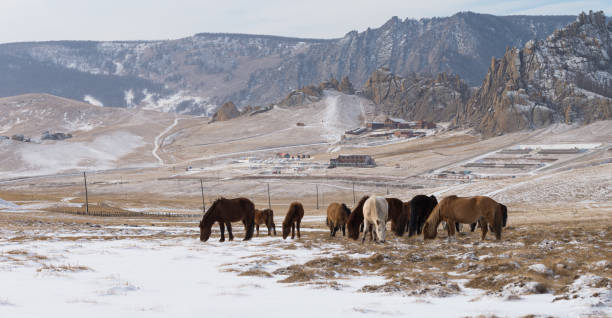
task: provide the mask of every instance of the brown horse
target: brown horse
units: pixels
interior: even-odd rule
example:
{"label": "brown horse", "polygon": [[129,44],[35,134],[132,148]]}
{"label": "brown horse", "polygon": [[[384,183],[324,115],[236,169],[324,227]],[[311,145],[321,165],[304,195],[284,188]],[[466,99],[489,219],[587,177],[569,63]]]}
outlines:
{"label": "brown horse", "polygon": [[363,223],[364,218],[363,213],[363,207],[365,202],[370,196],[363,196],[359,201],[357,205],[356,205],[351,213],[348,218],[347,224],[348,234],[351,239],[356,240],[359,238],[360,228]]}
{"label": "brown horse", "polygon": [[201,241],[207,241],[211,234],[211,230],[212,226],[215,222],[219,222],[221,237],[220,242],[225,241],[224,230],[224,225],[227,227],[230,241],[234,238],[232,231],[231,222],[235,222],[242,221],[245,229],[245,241],[251,239],[253,235],[254,225],[254,205],[248,198],[240,198],[230,199],[220,198],[215,200],[203,217],[199,224]]}
{"label": "brown horse", "polygon": [[409,218],[409,214],[405,214],[404,203],[400,200],[396,198],[386,198],[388,205],[388,217],[387,221],[391,220],[391,229],[397,236],[401,236],[404,234]]}
{"label": "brown horse", "polygon": [[256,230],[257,236],[259,236],[259,226],[264,223],[267,227],[268,231],[268,236],[270,236],[272,231],[274,232],[274,236],[276,235],[276,231],[275,226],[273,219],[273,210],[269,209],[259,210],[255,209],[255,215],[254,219]]}
{"label": "brown horse", "polygon": [[[502,209],[503,223],[503,227],[506,227],[508,215],[507,208],[505,205],[500,203],[501,209]],[[477,222],[475,222],[470,225],[470,231],[473,232],[474,232],[477,225]],[[459,228],[458,224],[460,223],[457,223],[456,230],[457,228],[457,232],[459,232]],[[493,231],[492,227],[493,226],[489,225],[490,230]]]}
{"label": "brown horse", "polygon": [[349,208],[343,203],[330,203],[327,209],[327,216],[326,223],[330,229],[330,237],[335,237],[336,232],[341,228],[343,236],[347,235],[345,229],[348,218],[351,212]]}
{"label": "brown horse", "polygon": [[302,204],[299,202],[293,202],[290,206],[282,225],[283,240],[284,238],[285,240],[291,231],[291,239],[295,239],[295,230],[297,227],[297,237],[299,238],[301,237],[300,230],[300,224],[302,219],[304,215],[304,210]]}
{"label": "brown horse", "polygon": [[481,240],[485,239],[488,229],[488,224],[492,224],[492,231],[495,233],[497,241],[501,239],[501,235],[503,223],[503,214],[501,205],[492,199],[486,196],[464,197],[458,197],[454,195],[445,198],[435,207],[426,221],[423,229],[424,239],[434,239],[437,235],[437,230],[438,226],[442,221],[446,221],[449,238],[455,235],[455,222],[469,224],[480,221],[482,231]]}

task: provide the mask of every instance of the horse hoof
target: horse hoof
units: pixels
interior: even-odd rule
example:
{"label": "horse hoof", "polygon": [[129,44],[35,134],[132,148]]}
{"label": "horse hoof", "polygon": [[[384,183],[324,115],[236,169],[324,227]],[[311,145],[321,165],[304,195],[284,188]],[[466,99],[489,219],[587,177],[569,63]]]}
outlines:
{"label": "horse hoof", "polygon": [[220,239],[219,242],[224,242],[226,240],[224,239]]}

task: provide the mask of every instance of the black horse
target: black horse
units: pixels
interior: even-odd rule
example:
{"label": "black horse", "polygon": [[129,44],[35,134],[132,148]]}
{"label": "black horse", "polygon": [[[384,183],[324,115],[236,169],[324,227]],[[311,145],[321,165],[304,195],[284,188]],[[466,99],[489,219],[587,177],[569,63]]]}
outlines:
{"label": "black horse", "polygon": [[[506,225],[508,216],[507,211],[507,207],[503,204],[500,203],[500,205],[502,209],[502,217],[503,215],[502,226],[505,227]],[[477,222],[473,222],[475,223],[470,224],[470,231],[473,232],[475,231],[477,224]],[[459,223],[455,223],[456,231],[459,232],[460,232]]]}
{"label": "black horse", "polygon": [[438,203],[437,198],[433,195],[429,196],[423,195],[416,195],[410,202],[410,209],[409,232],[409,238],[415,234],[421,234],[423,226],[425,222],[429,216],[431,212]]}

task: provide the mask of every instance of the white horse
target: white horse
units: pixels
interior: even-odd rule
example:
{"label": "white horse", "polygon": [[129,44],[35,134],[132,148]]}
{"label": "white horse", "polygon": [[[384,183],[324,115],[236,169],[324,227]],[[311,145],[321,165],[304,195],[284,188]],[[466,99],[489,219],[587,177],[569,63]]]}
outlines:
{"label": "white horse", "polygon": [[375,227],[375,240],[384,243],[385,239],[386,226],[386,222],[388,214],[388,205],[387,201],[384,197],[374,196],[370,196],[365,202],[363,207],[364,225],[364,232],[362,242],[362,244],[365,240],[366,234],[369,230],[371,235],[372,231],[372,227]]}

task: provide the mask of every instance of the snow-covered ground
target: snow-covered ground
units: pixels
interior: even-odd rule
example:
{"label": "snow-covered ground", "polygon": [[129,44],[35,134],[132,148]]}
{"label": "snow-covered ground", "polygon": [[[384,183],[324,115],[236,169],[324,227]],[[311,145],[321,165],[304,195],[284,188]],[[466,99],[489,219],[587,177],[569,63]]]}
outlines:
{"label": "snow-covered ground", "polygon": [[[404,296],[394,293],[365,293],[358,290],[365,285],[384,283],[384,276],[355,276],[339,277],[342,284],[336,288],[278,282],[285,275],[239,276],[240,272],[250,271],[271,273],[292,264],[300,264],[317,257],[330,257],[343,252],[342,245],[331,243],[318,246],[311,245],[308,240],[297,241],[283,240],[278,237],[261,237],[248,242],[238,241],[221,243],[212,240],[204,244],[192,236],[194,229],[159,227],[130,227],[114,226],[91,229],[93,235],[107,230],[133,236],[123,239],[86,238],[81,231],[75,231],[73,239],[66,239],[65,232],[55,238],[51,235],[43,240],[10,240],[20,233],[3,232],[0,241],[0,317],[127,317],[179,317],[212,316],[233,317],[249,315],[260,316],[361,316],[365,314],[379,316],[420,316],[453,317],[481,315],[520,316],[531,314],[564,317],[575,317],[591,310],[593,304],[577,301],[552,301],[552,294],[526,295],[515,301],[495,296],[485,296],[480,290],[461,288],[460,294],[442,298]],[[152,238],[138,239],[132,234],[150,234]],[[603,307],[600,312],[604,314],[612,314],[611,308]],[[347,257],[369,257],[371,254],[352,254]],[[43,233],[26,233],[34,237]],[[172,236],[182,232],[184,236]]]}

